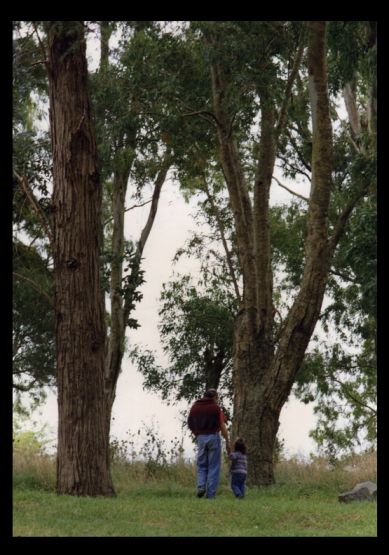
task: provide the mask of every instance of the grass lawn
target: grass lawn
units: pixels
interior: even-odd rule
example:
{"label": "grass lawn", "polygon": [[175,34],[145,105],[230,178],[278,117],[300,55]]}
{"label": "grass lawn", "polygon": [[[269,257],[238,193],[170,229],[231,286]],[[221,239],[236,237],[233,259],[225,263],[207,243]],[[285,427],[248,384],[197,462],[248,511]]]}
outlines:
{"label": "grass lawn", "polygon": [[147,536],[186,537],[190,536],[237,537],[254,536],[258,537],[297,536],[368,536],[373,537],[377,535],[376,515],[377,506],[375,502],[339,503],[335,492],[300,484],[282,484],[260,489],[251,488],[243,501],[235,499],[227,485],[222,485],[216,500],[199,499],[194,496],[194,487],[185,486],[169,481],[159,481],[154,483],[144,483],[134,484],[125,491],[119,491],[116,498],[87,498],[57,495],[50,491],[17,487],[14,492],[13,536],[66,536],[134,537]]}

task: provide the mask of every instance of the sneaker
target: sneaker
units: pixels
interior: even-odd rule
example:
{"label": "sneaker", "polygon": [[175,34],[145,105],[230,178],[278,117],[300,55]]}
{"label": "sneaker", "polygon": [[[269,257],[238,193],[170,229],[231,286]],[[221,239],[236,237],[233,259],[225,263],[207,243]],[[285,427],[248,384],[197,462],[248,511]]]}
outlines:
{"label": "sneaker", "polygon": [[200,487],[198,487],[197,492],[197,497],[199,498],[203,497],[205,493],[205,489]]}

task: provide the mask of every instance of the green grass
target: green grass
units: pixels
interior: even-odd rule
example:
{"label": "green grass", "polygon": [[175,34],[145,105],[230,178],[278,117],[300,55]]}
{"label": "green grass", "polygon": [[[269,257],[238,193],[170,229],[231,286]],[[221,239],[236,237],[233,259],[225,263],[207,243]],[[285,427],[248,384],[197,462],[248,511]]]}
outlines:
{"label": "green grass", "polygon": [[367,502],[340,504],[335,496],[330,493],[283,485],[257,489],[251,489],[244,500],[235,499],[227,486],[223,486],[216,500],[198,499],[194,496],[194,489],[167,482],[159,482],[152,484],[141,484],[126,492],[121,492],[114,498],[97,498],[62,496],[47,491],[16,489],[14,495],[14,536],[180,536],[269,536],[376,536],[376,502]]}
{"label": "green grass", "polygon": [[[14,495],[13,536],[144,537],[208,537],[272,537],[377,536],[377,502],[338,503],[338,494],[350,489],[357,483],[366,480],[377,481],[375,453],[370,453],[347,461],[335,468],[328,468],[325,460],[317,459],[306,464],[296,459],[280,462],[276,468],[277,483],[270,487],[250,488],[244,501],[235,499],[227,481],[227,468],[223,465],[223,475],[217,498],[213,500],[195,498],[195,465],[178,464],[162,467],[136,462],[130,464],[114,463],[112,473],[117,496],[113,498],[60,496],[55,495],[55,464],[52,458],[39,455],[16,453],[14,460]],[[343,468],[345,464],[353,465],[355,471],[349,472]]]}

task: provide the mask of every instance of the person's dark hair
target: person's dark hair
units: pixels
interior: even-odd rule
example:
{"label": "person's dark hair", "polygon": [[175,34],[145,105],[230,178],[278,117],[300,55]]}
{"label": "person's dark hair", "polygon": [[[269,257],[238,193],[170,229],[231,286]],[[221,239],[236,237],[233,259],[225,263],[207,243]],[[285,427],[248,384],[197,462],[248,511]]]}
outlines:
{"label": "person's dark hair", "polygon": [[204,396],[207,398],[214,398],[218,396],[217,390],[212,388],[206,391]]}
{"label": "person's dark hair", "polygon": [[246,454],[246,446],[243,439],[242,438],[238,438],[235,442],[234,447],[234,451],[238,451],[244,454]]}

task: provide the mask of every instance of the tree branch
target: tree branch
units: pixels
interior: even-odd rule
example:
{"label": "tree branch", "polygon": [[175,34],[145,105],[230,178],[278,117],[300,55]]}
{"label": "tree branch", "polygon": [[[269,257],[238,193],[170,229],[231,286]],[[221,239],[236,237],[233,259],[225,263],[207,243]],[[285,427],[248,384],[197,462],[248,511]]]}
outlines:
{"label": "tree branch", "polygon": [[[171,164],[171,155],[169,151],[165,153],[165,157],[162,163],[155,182],[154,192],[153,193],[149,215],[146,223],[141,233],[140,238],[137,244],[136,254],[137,256],[137,264],[132,271],[135,272],[139,270],[142,254],[149,235],[153,225],[157,210],[161,189],[165,181],[167,173]],[[133,300],[130,296],[125,299],[123,314],[124,321],[124,325],[126,327],[130,312],[130,306]]]}
{"label": "tree branch", "polygon": [[305,263],[300,288],[285,320],[285,326],[279,337],[279,344],[272,365],[272,371],[267,378],[265,398],[274,395],[274,403],[280,407],[286,400],[320,314],[330,263],[330,254],[328,250],[328,212],[332,182],[332,129],[329,108],[329,101],[327,89],[326,48],[325,38],[326,34],[326,21],[309,21],[308,66],[313,139],[312,160],[313,179],[307,216],[305,250]]}
{"label": "tree branch", "polygon": [[35,62],[30,65],[30,67],[31,67],[41,64],[46,64],[47,62],[47,60],[41,60],[36,62]]}
{"label": "tree branch", "polygon": [[312,179],[310,175],[309,175],[305,172],[296,166],[295,166],[292,164],[286,159],[282,155],[278,154],[278,158],[285,163],[287,167],[288,167],[295,172],[307,178],[310,183]]}
{"label": "tree branch", "polygon": [[29,385],[18,384],[14,382],[13,383],[13,389],[23,392],[29,392],[32,388],[35,383],[38,383],[38,379],[36,378],[35,377]]}
{"label": "tree branch", "polygon": [[48,62],[48,58],[47,53],[40,37],[35,23],[36,22],[32,21],[32,24],[35,32],[37,36],[38,42],[44,57],[43,63],[47,64]]}
{"label": "tree branch", "polygon": [[52,234],[49,223],[41,207],[35,197],[27,182],[27,178],[18,174],[14,169],[14,174],[17,179],[30,202],[37,213],[38,216],[45,231],[51,245],[53,244],[53,239]]}
{"label": "tree branch", "polygon": [[298,157],[298,158],[304,167],[311,173],[312,169],[310,165],[305,159],[303,155],[297,145],[297,143],[295,139],[290,132],[288,130],[287,135]]}
{"label": "tree branch", "polygon": [[338,270],[332,269],[330,269],[330,274],[334,275],[339,277],[344,281],[352,283],[357,283],[357,280],[346,274],[345,273]]}
{"label": "tree branch", "polygon": [[[127,212],[133,209],[140,207],[142,207],[151,202],[152,202],[152,199],[149,200],[144,202],[145,203],[137,204],[136,204],[124,210],[124,212]],[[104,226],[113,219],[113,216],[112,216],[105,220],[103,224]]]}
{"label": "tree branch", "polygon": [[136,208],[145,206],[145,205],[150,203],[151,201],[152,203],[152,199],[149,199],[149,200],[137,205],[134,205],[124,210],[124,212],[127,212],[131,210]]}
{"label": "tree branch", "polygon": [[183,113],[182,115],[183,117],[188,116],[200,115],[204,119],[210,123],[215,127],[220,127],[220,124],[218,120],[215,115],[210,112],[202,110],[198,110],[200,111],[195,111],[187,113]]}
{"label": "tree branch", "polygon": [[293,191],[283,184],[274,176],[271,178],[276,181],[278,185],[286,190],[291,194],[300,198],[306,202],[309,202],[309,198],[306,197]]}
{"label": "tree branch", "polygon": [[350,143],[353,147],[357,154],[360,154],[361,151],[360,148],[354,140],[352,136],[350,135],[349,134],[348,139]]}
{"label": "tree branch", "polygon": [[41,294],[52,307],[53,308],[55,308],[54,302],[52,298],[50,298],[48,294],[43,291],[39,286],[39,285],[29,278],[28,278],[17,272],[13,272],[13,275],[20,280],[20,279],[27,282],[28,283],[37,291]]}
{"label": "tree branch", "polygon": [[368,191],[369,183],[361,190],[361,192],[352,199],[349,202],[344,208],[335,226],[334,230],[333,235],[329,243],[329,250],[330,256],[333,256],[335,250],[340,240],[343,235],[350,216],[353,210],[357,204],[365,195]]}
{"label": "tree branch", "polygon": [[154,192],[151,201],[151,205],[149,215],[146,223],[142,231],[137,247],[137,251],[140,257],[142,255],[146,242],[154,222],[155,217],[157,210],[159,199],[161,189],[165,181],[167,173],[169,169],[171,164],[171,160],[170,153],[167,153],[163,161],[155,182]]}
{"label": "tree branch", "polygon": [[224,232],[224,228],[220,218],[220,215],[217,207],[210,193],[206,178],[204,173],[203,178],[204,188],[208,199],[214,212],[218,226],[221,237],[222,242],[226,255],[227,263],[232,281],[234,286],[236,297],[239,303],[241,302],[241,297],[231,258],[231,254],[228,247]]}
{"label": "tree branch", "polygon": [[360,120],[360,116],[358,112],[356,101],[353,89],[351,83],[346,83],[343,89],[343,95],[351,129],[354,138],[358,139],[361,133],[362,129]]}
{"label": "tree branch", "polygon": [[303,56],[304,48],[305,26],[301,31],[299,39],[299,45],[292,69],[287,82],[277,124],[276,125],[276,136],[279,137],[285,125],[286,121],[286,116],[292,88],[294,82]]}
{"label": "tree branch", "polygon": [[255,283],[255,262],[252,255],[254,239],[254,227],[252,206],[243,170],[242,163],[236,140],[232,133],[227,133],[228,123],[223,104],[223,95],[225,91],[225,81],[220,65],[216,63],[211,63],[211,72],[213,107],[220,124],[217,131],[218,135],[218,142],[220,147],[219,156],[220,163],[227,186],[236,229],[238,253],[245,282],[245,299],[248,304],[255,303],[256,288]]}
{"label": "tree branch", "polygon": [[197,110],[189,106],[183,101],[178,97],[174,97],[183,107],[187,112],[180,114],[184,117],[198,115],[204,119],[216,128],[220,127],[220,123],[216,115],[208,110],[200,109],[202,110]]}
{"label": "tree branch", "polygon": [[231,119],[229,127],[229,131],[227,135],[228,140],[231,136],[233,129],[233,124],[238,113],[236,110],[232,118]]}
{"label": "tree branch", "polygon": [[357,404],[366,408],[372,412],[375,416],[377,413],[377,411],[368,405],[357,398],[352,394],[350,392],[346,384],[345,384],[331,374],[330,373],[326,373],[327,377],[328,377],[340,385],[342,390],[346,396]]}

